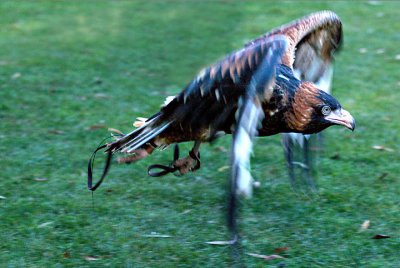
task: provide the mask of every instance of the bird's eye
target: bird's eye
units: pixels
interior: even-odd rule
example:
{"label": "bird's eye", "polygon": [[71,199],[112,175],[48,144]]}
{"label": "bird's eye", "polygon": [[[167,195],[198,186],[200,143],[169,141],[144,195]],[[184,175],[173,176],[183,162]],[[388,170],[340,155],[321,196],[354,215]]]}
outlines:
{"label": "bird's eye", "polygon": [[325,105],[324,105],[321,110],[321,113],[325,116],[329,115],[331,112],[331,108],[329,106]]}

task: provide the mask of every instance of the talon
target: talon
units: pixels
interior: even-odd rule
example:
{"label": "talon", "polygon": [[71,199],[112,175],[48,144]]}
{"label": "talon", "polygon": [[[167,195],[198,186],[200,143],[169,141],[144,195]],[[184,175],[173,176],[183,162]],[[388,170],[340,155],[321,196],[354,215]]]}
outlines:
{"label": "talon", "polygon": [[190,151],[188,156],[187,157],[175,160],[172,164],[172,166],[178,170],[181,176],[191,171],[194,171],[200,168],[200,155],[198,152],[197,155],[192,151]]}

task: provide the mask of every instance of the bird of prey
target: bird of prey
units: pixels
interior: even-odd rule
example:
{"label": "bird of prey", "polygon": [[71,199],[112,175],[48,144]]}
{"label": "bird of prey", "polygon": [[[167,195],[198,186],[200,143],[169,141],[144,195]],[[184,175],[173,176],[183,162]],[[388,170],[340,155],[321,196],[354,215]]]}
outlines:
{"label": "bird of prey", "polygon": [[[235,212],[237,193],[250,197],[252,190],[252,179],[249,168],[250,158],[253,141],[256,136],[268,136],[280,133],[295,133],[310,134],[319,132],[333,125],[340,125],[352,130],[355,126],[355,121],[348,111],[344,110],[336,99],[321,89],[313,82],[299,80],[304,76],[310,77],[313,73],[306,63],[308,58],[312,61],[330,59],[328,55],[340,42],[340,35],[332,34],[332,29],[341,24],[338,18],[333,12],[324,11],[312,14],[289,25],[278,29],[249,43],[242,49],[232,53],[217,63],[205,69],[184,88],[182,92],[169,99],[159,111],[141,122],[141,126],[129,133],[120,137],[116,141],[103,145],[96,150],[89,162],[88,173],[88,185],[90,190],[95,190],[106,176],[112,155],[118,153],[128,154],[119,162],[132,162],[146,157],[156,149],[183,142],[194,141],[194,146],[187,157],[179,159],[177,153],[173,162],[168,166],[154,165],[149,168],[149,175],[157,176],[172,172],[186,173],[200,168],[200,143],[209,142],[223,134],[233,134],[230,171],[231,182],[228,224],[231,230],[235,232]],[[95,152],[104,149],[109,154],[100,180],[93,186],[92,171]],[[305,63],[296,65],[299,61]],[[155,172],[156,167],[161,171]]]}

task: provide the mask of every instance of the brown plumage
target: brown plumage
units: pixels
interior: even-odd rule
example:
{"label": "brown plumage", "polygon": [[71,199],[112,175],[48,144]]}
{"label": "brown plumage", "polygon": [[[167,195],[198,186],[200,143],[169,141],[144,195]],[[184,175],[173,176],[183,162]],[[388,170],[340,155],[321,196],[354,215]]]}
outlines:
{"label": "brown plumage", "polygon": [[[243,94],[250,78],[265,55],[268,45],[268,40],[277,35],[284,35],[288,42],[287,49],[282,58],[281,63],[293,69],[298,66],[304,68],[317,57],[328,63],[332,60],[331,52],[340,46],[341,40],[341,24],[337,15],[331,12],[318,12],[272,31],[263,36],[248,43],[244,49],[230,55],[218,63],[204,70],[173,101],[161,110],[161,117],[157,120],[173,120],[172,125],[159,137],[154,140],[155,145],[160,146],[183,141],[195,140],[208,141],[212,132],[209,128],[212,124],[208,121],[201,121],[208,115],[213,117],[214,114],[223,112],[228,120],[223,127],[225,131],[229,131],[234,119],[231,114],[237,109],[237,101]],[[302,77],[307,76],[306,72],[301,72]],[[301,122],[292,122],[293,127]],[[301,129],[293,129],[292,130],[300,133]],[[268,131],[263,131],[264,135],[269,135]],[[306,79],[315,83],[315,79]],[[325,68],[317,68],[321,71]],[[178,107],[182,104],[186,107]],[[313,75],[318,77],[321,75]]]}
{"label": "brown plumage", "polygon": [[[249,43],[242,49],[229,55],[216,64],[204,70],[186,86],[184,90],[176,96],[157,113],[152,116],[137,129],[115,141],[106,145],[110,160],[112,154],[119,152],[130,154],[119,162],[132,162],[143,158],[152,153],[155,148],[163,148],[171,144],[193,140],[195,144],[188,157],[175,160],[169,168],[165,168],[159,175],[172,171],[178,171],[182,174],[200,167],[199,151],[200,143],[210,141],[222,134],[233,134],[231,165],[233,203],[229,206],[234,208],[234,201],[237,192],[247,195],[251,194],[252,179],[248,169],[253,137],[258,136],[267,136],[285,132],[316,133],[332,125],[341,125],[354,130],[354,121],[348,112],[342,109],[338,101],[328,94],[320,90],[312,82],[303,82],[295,76],[294,69],[299,66],[301,76],[310,76],[306,70],[303,74],[302,68],[306,65],[296,63],[295,57],[305,60],[312,60],[317,55],[325,62],[330,61],[330,52],[338,47],[341,39],[331,32],[341,31],[340,21],[333,12],[319,12],[273,31]],[[329,42],[320,42],[321,38],[328,38]],[[89,163],[89,173],[91,178],[91,163]],[[89,188],[96,189],[89,184]],[[102,177],[106,175],[106,169]]]}
{"label": "brown plumage", "polygon": [[328,11],[322,11],[311,14],[300,19],[272,30],[261,37],[249,42],[248,45],[251,45],[267,38],[269,38],[275,35],[283,35],[287,38],[289,43],[287,51],[282,59],[282,63],[287,66],[296,68],[296,65],[301,66],[306,73],[307,64],[310,64],[319,57],[325,63],[332,61],[332,52],[339,48],[342,42],[342,25],[340,19],[335,13]]}
{"label": "brown plumage", "polygon": [[[270,67],[277,72],[275,79],[266,82],[258,99],[263,109],[264,118],[258,132],[259,136],[265,136],[285,132],[316,133],[329,126],[327,122],[311,123],[317,119],[317,106],[323,106],[322,97],[323,93],[311,83],[303,83],[296,78],[293,69],[299,65],[301,77],[313,76],[300,70],[308,64],[299,62],[299,58],[306,62],[316,60],[316,55],[325,64],[331,61],[331,52],[339,46],[341,41],[341,22],[333,12],[319,12],[274,30],[261,37],[250,42],[242,49],[226,57],[218,63],[201,71],[199,75],[189,83],[186,88],[156,114],[149,119],[138,129],[122,137],[117,141],[107,145],[109,153],[121,152],[134,155],[120,161],[125,162],[138,160],[152,152],[154,148],[167,146],[174,143],[189,141],[205,142],[213,139],[221,133],[230,134],[235,130],[235,118],[240,102],[248,93],[248,85],[263,61],[270,60],[272,54],[278,50],[282,51],[281,63]],[[284,44],[275,40],[285,40]]]}

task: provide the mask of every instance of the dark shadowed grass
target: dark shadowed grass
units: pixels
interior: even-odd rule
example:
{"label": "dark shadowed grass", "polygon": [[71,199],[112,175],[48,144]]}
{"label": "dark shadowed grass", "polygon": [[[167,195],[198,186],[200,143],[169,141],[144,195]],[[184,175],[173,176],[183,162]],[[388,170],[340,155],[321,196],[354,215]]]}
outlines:
{"label": "dark shadowed grass", "polygon": [[[231,254],[229,247],[215,247],[205,244],[206,241],[228,239],[224,216],[227,172],[220,169],[228,163],[230,137],[224,137],[211,146],[205,145],[202,150],[202,168],[195,173],[180,177],[149,178],[146,174],[147,166],[154,163],[168,163],[173,151],[159,152],[136,165],[112,166],[109,177],[94,195],[94,207],[90,192],[86,190],[86,165],[91,153],[102,139],[108,136],[107,128],[89,129],[94,126],[114,127],[127,132],[136,116],[147,116],[155,112],[166,96],[176,94],[202,68],[268,30],[313,11],[329,9],[338,13],[344,24],[345,44],[337,58],[333,93],[357,119],[357,131],[352,133],[340,128],[326,130],[326,150],[319,162],[319,194],[306,194],[292,191],[287,179],[279,136],[257,139],[252,166],[254,176],[262,183],[252,199],[243,202],[241,228],[245,253],[274,254],[274,249],[284,247],[290,248],[280,254],[286,259],[267,262],[273,267],[282,262],[288,267],[400,267],[400,234],[399,139],[400,90],[399,65],[400,22],[397,15],[400,5],[396,2],[289,2],[279,3],[259,1],[242,2],[87,1],[40,1],[1,1],[0,6],[0,148],[2,152],[0,183],[0,267],[7,267],[179,267],[225,267],[230,264]],[[265,262],[246,255],[242,261],[249,267],[264,267]],[[371,221],[370,228],[360,233],[360,226],[366,219]],[[377,234],[391,235],[389,239],[375,240],[370,238]],[[169,235],[169,238],[149,238],[151,234]],[[390,150],[371,149],[376,144]],[[183,151],[190,149],[190,144],[182,147]]]}

